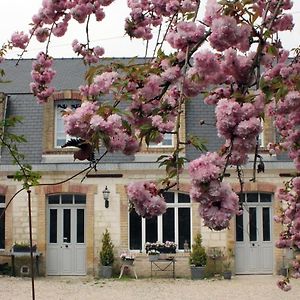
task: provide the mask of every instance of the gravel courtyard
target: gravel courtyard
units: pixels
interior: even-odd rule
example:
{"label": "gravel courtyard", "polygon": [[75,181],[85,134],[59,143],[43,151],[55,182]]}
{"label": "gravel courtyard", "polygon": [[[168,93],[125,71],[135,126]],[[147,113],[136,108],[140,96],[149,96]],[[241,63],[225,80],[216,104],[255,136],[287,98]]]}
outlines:
{"label": "gravel courtyard", "polygon": [[[38,278],[35,282],[36,300],[66,300],[70,299],[75,300],[97,299],[106,300],[155,300],[165,299],[188,300],[194,299],[215,300],[233,300],[237,299],[274,300],[300,300],[300,280],[292,280],[292,290],[288,292],[284,292],[278,289],[276,285],[279,276],[234,276],[232,280],[224,280],[214,279],[195,281],[184,279],[134,279],[122,279],[98,280],[88,277],[56,277]],[[19,278],[1,276],[0,279],[1,288],[0,293],[0,299],[11,300],[23,300],[32,299],[31,292],[31,278]]]}

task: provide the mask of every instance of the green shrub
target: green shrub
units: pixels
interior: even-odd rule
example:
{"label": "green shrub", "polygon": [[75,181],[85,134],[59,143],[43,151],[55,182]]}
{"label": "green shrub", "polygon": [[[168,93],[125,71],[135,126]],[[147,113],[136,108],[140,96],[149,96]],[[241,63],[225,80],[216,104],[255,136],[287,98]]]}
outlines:
{"label": "green shrub", "polygon": [[113,244],[108,230],[106,229],[107,230],[103,233],[102,242],[102,247],[100,253],[100,261],[103,266],[109,266],[113,264],[114,260],[114,254],[113,250],[114,246]]}
{"label": "green shrub", "polygon": [[194,243],[192,246],[192,250],[190,254],[190,264],[196,266],[205,266],[207,261],[207,255],[205,251],[205,249],[202,245],[202,240],[201,235],[199,232],[194,239]]}

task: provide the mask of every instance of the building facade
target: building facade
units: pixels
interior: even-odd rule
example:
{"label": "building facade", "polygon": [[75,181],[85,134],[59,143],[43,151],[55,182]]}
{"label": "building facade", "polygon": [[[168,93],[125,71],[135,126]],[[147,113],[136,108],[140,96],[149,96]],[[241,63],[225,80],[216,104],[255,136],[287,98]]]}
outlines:
{"label": "building facade", "polygon": [[[77,89],[79,85],[83,84],[85,68],[80,59],[55,59],[55,67],[57,74],[53,83],[57,91],[47,104],[39,105],[29,91],[31,60],[24,59],[16,67],[16,60],[5,60],[2,65],[6,73],[5,77],[9,82],[1,84],[1,117],[18,115],[23,117],[22,123],[11,129],[15,134],[23,134],[28,142],[19,145],[19,149],[25,156],[24,162],[30,163],[35,171],[39,171],[42,175],[41,184],[31,191],[33,230],[33,239],[42,255],[40,263],[41,273],[45,275],[98,275],[99,257],[102,233],[108,228],[115,246],[116,258],[123,251],[135,252],[137,269],[140,276],[150,275],[149,263],[145,251],[145,242],[172,240],[179,246],[176,254],[177,276],[189,277],[189,255],[184,249],[186,245],[190,247],[197,232],[201,232],[204,245],[213,258],[215,251],[231,248],[234,252],[233,269],[236,274],[276,274],[286,262],[286,254],[274,246],[281,228],[272,221],[279,204],[274,197],[274,192],[288,178],[293,163],[285,156],[269,156],[262,147],[275,138],[271,122],[265,122],[260,154],[264,158],[265,172],[257,174],[257,180],[252,183],[252,158],[244,168],[244,178],[245,182],[243,198],[244,214],[232,220],[229,230],[216,232],[202,226],[196,203],[191,203],[189,196],[190,180],[186,171],[180,177],[180,190],[171,190],[166,194],[167,214],[151,219],[142,219],[134,212],[129,212],[126,187],[131,181],[154,180],[164,177],[164,170],[158,168],[157,157],[162,154],[171,153],[173,148],[172,139],[167,136],[163,143],[157,146],[144,147],[141,152],[133,156],[126,156],[116,153],[105,156],[98,166],[98,170],[87,173],[82,171],[90,165],[85,162],[73,161],[73,150],[60,148],[67,138],[64,133],[60,111],[65,107],[76,108],[83,100]],[[0,222],[0,259],[4,260],[15,242],[23,242],[29,240],[27,195],[24,191],[14,195],[22,188],[21,184],[11,178],[16,169],[7,150],[4,147],[1,151],[0,170],[0,213],[7,206],[11,198],[15,195]],[[181,135],[196,134],[207,140],[207,148],[211,151],[217,150],[222,141],[218,138],[215,126],[201,125],[203,120],[208,124],[214,124],[214,107],[204,105],[200,98],[186,103],[184,124]],[[229,169],[225,180],[233,184],[234,190],[239,191],[235,169]],[[184,154],[188,160],[196,159],[201,153],[187,145]],[[105,205],[102,192],[106,187],[110,190],[109,206]],[[78,173],[72,180],[66,180]],[[116,272],[119,267],[117,259]]]}

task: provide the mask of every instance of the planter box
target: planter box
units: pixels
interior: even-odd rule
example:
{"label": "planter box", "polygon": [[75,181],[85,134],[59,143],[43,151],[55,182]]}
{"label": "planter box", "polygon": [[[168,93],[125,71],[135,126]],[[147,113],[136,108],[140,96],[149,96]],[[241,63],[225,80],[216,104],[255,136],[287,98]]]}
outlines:
{"label": "planter box", "polygon": [[134,259],[124,259],[123,261],[122,259],[122,264],[125,265],[133,265]]}
{"label": "planter box", "polygon": [[[15,253],[13,252],[18,253],[30,253],[30,246],[25,246],[15,245],[12,247],[12,252]],[[32,252],[36,252],[37,251],[37,247],[35,244],[32,248]]]}

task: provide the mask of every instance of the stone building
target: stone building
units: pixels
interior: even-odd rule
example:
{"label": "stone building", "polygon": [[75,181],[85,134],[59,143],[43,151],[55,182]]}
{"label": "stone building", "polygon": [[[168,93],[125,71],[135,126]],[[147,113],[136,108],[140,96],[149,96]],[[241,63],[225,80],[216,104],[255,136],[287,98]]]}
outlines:
{"label": "stone building", "polygon": [[[25,157],[24,161],[32,165],[34,169],[42,174],[41,185],[33,188],[31,193],[32,205],[33,238],[42,255],[40,259],[40,272],[45,275],[81,275],[90,274],[97,275],[102,234],[107,227],[115,244],[116,257],[124,250],[136,254],[136,268],[139,276],[149,276],[150,268],[144,246],[146,242],[173,240],[178,246],[176,257],[176,276],[190,276],[188,253],[184,252],[184,242],[190,246],[196,233],[200,231],[208,253],[213,255],[214,251],[230,248],[234,251],[234,271],[238,274],[276,274],[285,262],[285,253],[274,247],[280,228],[272,220],[278,206],[274,194],[277,187],[282,185],[292,168],[292,163],[284,156],[269,156],[264,149],[264,145],[275,138],[271,123],[265,122],[262,136],[260,153],[264,159],[266,172],[258,174],[256,182],[251,182],[252,172],[252,160],[244,169],[245,184],[244,191],[244,214],[231,221],[230,229],[216,232],[202,226],[201,220],[197,212],[197,204],[190,202],[189,196],[190,180],[186,172],[180,176],[180,190],[170,191],[167,196],[168,208],[166,215],[151,219],[142,219],[133,212],[128,213],[128,201],[125,191],[126,185],[133,181],[157,179],[164,176],[164,170],[158,168],[157,157],[163,153],[172,153],[172,138],[167,136],[162,144],[145,148],[134,156],[125,156],[118,153],[108,155],[100,162],[97,172],[82,173],[69,181],[63,182],[68,178],[88,167],[88,163],[73,160],[73,150],[60,147],[66,140],[59,111],[66,106],[77,107],[82,99],[77,89],[80,84],[84,84],[85,67],[80,59],[55,59],[55,68],[57,72],[54,82],[57,91],[46,105],[37,104],[29,88],[32,59],[24,59],[16,67],[16,60],[7,60],[2,63],[8,82],[0,84],[2,95],[0,112],[2,116],[18,115],[23,117],[22,123],[10,130],[17,134],[24,134],[28,142],[18,146]],[[3,261],[15,242],[23,242],[29,240],[27,195],[24,190],[15,196],[0,222],[0,256]],[[221,144],[214,126],[214,107],[204,105],[199,97],[199,101],[188,101],[185,108],[185,120],[181,135],[196,134],[207,140],[207,148],[212,151],[217,149]],[[0,170],[0,213],[22,185],[11,178],[16,169],[7,150],[4,147],[1,151]],[[229,168],[226,180],[232,183],[235,189],[239,190],[235,170]],[[189,161],[196,158],[201,154],[188,145],[184,154]],[[102,192],[107,187],[110,192],[108,209],[106,208]],[[200,119],[211,125],[201,126]],[[118,262],[115,267],[117,272],[119,267]]]}

